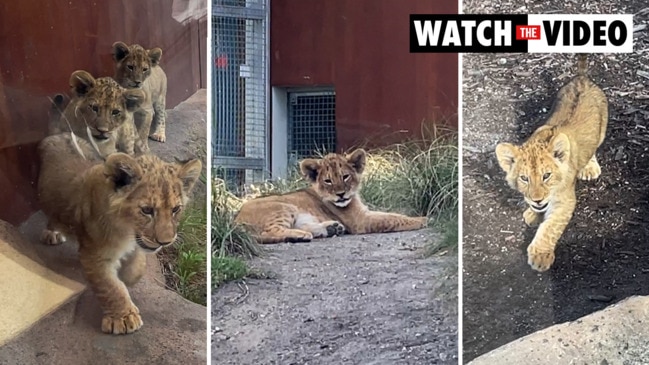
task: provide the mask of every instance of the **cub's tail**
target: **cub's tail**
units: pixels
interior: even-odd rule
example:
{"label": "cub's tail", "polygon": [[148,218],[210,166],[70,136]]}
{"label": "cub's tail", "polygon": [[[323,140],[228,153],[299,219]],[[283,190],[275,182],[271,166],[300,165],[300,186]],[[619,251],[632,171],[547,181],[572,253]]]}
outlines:
{"label": "cub's tail", "polygon": [[577,55],[577,72],[578,76],[584,76],[587,74],[588,68],[588,55],[584,53],[581,53]]}

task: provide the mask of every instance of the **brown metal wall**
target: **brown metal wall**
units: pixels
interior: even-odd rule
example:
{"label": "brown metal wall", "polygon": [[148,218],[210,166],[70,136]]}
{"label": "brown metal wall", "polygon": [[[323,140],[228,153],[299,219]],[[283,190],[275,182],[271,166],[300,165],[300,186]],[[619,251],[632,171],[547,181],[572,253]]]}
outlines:
{"label": "brown metal wall", "polygon": [[0,207],[0,218],[17,224],[36,209],[35,184],[38,170],[35,146],[45,135],[47,127],[48,95],[69,91],[68,77],[74,70],[84,69],[96,76],[112,76],[111,44],[118,40],[128,43],[138,43],[148,48],[157,46],[163,49],[162,65],[168,77],[167,107],[171,108],[200,88],[206,86],[206,22],[194,20],[184,26],[172,18],[172,0],[118,0],[84,1],[56,0],[52,1],[32,0],[0,1]]}
{"label": "brown metal wall", "polygon": [[271,85],[276,86],[295,87],[334,86],[336,94],[336,125],[338,146],[344,149],[372,138],[374,145],[403,140],[406,136],[421,137],[421,123],[425,120],[442,121],[453,128],[457,128],[458,86],[457,54],[409,54],[409,15],[415,13],[457,13],[458,1],[426,0],[271,0]]}

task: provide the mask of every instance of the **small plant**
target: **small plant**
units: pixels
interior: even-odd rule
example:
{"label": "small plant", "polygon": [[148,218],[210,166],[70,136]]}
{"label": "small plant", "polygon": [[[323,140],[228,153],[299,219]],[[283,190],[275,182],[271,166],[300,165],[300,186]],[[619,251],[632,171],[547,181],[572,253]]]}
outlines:
{"label": "small plant", "polygon": [[213,256],[212,261],[212,275],[213,285],[216,287],[220,286],[224,282],[241,279],[248,275],[248,269],[244,260],[240,257],[226,256]]}

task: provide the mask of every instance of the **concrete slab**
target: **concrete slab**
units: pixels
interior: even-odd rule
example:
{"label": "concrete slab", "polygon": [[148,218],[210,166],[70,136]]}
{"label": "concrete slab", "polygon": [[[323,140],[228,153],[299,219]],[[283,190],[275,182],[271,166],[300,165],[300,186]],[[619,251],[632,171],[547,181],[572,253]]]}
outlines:
{"label": "concrete slab", "polygon": [[574,321],[556,325],[529,335],[498,348],[479,357],[468,363],[470,365],[543,365],[552,364],[556,365],[629,364],[645,364],[649,362],[649,298],[645,296],[635,296]]}

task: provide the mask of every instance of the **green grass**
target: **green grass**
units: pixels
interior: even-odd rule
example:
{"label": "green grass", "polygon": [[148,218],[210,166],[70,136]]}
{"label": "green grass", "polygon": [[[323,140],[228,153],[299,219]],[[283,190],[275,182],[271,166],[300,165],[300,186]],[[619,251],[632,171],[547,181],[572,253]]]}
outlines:
{"label": "green grass", "polygon": [[227,256],[215,256],[212,257],[213,286],[218,287],[223,283],[228,281],[241,279],[248,275],[248,269],[245,261],[241,257]]}
{"label": "green grass", "polygon": [[168,286],[177,291],[180,295],[193,302],[206,305],[207,299],[207,234],[206,229],[207,225],[206,206],[205,199],[198,195],[182,214],[178,229],[178,242],[169,249],[164,250],[161,255]]}
{"label": "green grass", "polygon": [[429,217],[430,225],[442,234],[442,241],[431,242],[427,250],[431,254],[447,249],[456,250],[458,243],[458,160],[457,135],[450,131],[440,135],[394,145],[378,150],[370,151],[367,168],[363,180],[361,195],[366,204],[375,209],[391,211],[412,215],[425,215]]}

